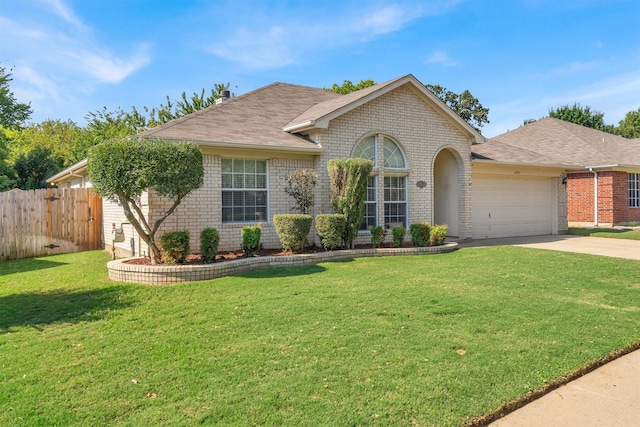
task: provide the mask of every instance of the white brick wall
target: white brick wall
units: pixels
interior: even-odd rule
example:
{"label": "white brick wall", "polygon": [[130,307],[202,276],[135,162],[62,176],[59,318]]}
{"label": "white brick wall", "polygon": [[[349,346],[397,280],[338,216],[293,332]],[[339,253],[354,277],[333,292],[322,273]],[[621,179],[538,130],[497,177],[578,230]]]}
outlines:
{"label": "white brick wall", "polygon": [[[329,128],[309,136],[324,147],[324,152],[319,156],[282,155],[274,156],[268,152],[252,152],[250,157],[267,159],[268,179],[269,222],[262,223],[262,245],[268,248],[279,248],[280,244],[272,222],[273,215],[279,213],[290,213],[294,203],[293,199],[284,192],[284,177],[293,170],[305,168],[315,168],[319,174],[314,207],[311,214],[332,212],[329,202],[329,185],[326,164],[331,158],[350,158],[354,147],[363,137],[374,134],[387,135],[403,149],[408,165],[407,185],[408,193],[408,223],[423,221],[433,222],[433,167],[438,153],[444,149],[450,150],[458,162],[459,186],[459,225],[461,238],[471,237],[469,185],[471,167],[469,138],[457,127],[412,90],[403,86],[388,93],[331,121]],[[199,252],[199,236],[202,229],[212,227],[218,229],[220,236],[220,250],[232,250],[241,248],[241,231],[244,226],[254,224],[221,224],[221,154],[209,148],[204,155],[204,185],[185,198],[173,214],[165,220],[157,236],[157,242],[163,231],[187,229],[191,232],[191,252]],[[105,230],[106,242],[110,243],[111,223],[124,221],[105,204]],[[152,222],[168,205],[162,199],[151,194],[150,214]],[[225,152],[224,157],[244,158],[246,154]],[[363,233],[359,238],[359,242],[369,242],[369,233]],[[383,218],[384,211],[383,203],[378,203],[379,219]],[[383,165],[379,165],[378,171],[381,183],[385,173]],[[426,188],[417,188],[416,181],[427,182]],[[379,200],[383,200],[383,186],[379,185]],[[382,138],[378,138],[379,150],[382,150]],[[127,242],[117,246],[128,246],[130,238],[127,234]],[[313,229],[310,238],[317,240]]]}
{"label": "white brick wall", "polygon": [[[316,191],[316,212],[330,212],[329,197],[330,192],[326,164],[332,158],[349,158],[357,142],[366,136],[377,133],[387,135],[397,142],[403,150],[408,163],[409,173],[407,177],[408,197],[408,223],[423,221],[433,222],[433,167],[437,154],[444,149],[449,149],[458,161],[460,209],[459,215],[460,238],[471,237],[469,184],[471,167],[469,138],[414,92],[406,87],[402,86],[332,121],[328,129],[316,137],[325,150],[318,160],[319,181]],[[383,219],[383,203],[378,203],[378,217]],[[428,184],[422,190],[416,186],[416,181],[424,181]],[[369,241],[370,236],[364,232],[358,241]],[[384,165],[378,165],[379,176],[384,177]],[[378,200],[383,200],[382,185],[379,185]],[[383,144],[380,138],[378,143]]]}

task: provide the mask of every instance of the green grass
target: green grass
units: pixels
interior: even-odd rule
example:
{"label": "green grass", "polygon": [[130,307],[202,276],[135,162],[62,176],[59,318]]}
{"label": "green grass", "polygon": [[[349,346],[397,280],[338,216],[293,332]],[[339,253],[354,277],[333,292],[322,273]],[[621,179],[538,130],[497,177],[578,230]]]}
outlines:
{"label": "green grass", "polygon": [[579,235],[596,237],[615,238],[619,239],[640,240],[640,230],[624,230],[620,229],[598,228],[569,228],[568,234],[573,235]]}
{"label": "green grass", "polygon": [[640,285],[637,261],[510,247],[464,249],[448,254],[405,257],[368,258],[303,267],[257,270],[241,276],[169,287],[157,287],[109,282],[105,274],[108,254],[98,251],[0,263],[0,425],[52,426],[226,425],[463,425],[623,347],[640,342]]}

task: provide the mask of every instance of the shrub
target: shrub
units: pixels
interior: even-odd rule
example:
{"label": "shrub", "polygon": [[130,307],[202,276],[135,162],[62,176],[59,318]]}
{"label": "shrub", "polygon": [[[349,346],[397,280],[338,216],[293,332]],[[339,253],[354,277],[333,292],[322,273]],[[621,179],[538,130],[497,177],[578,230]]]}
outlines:
{"label": "shrub", "polygon": [[373,162],[369,160],[358,158],[350,158],[348,159],[332,159],[327,162],[327,168],[329,176],[331,193],[330,196],[330,203],[335,213],[343,214],[346,219],[346,223],[343,237],[344,243],[348,248],[353,248],[355,239],[362,223],[366,199],[367,185],[367,181],[373,167]]}
{"label": "shrub", "polygon": [[218,231],[214,228],[206,228],[201,231],[200,238],[200,251],[203,264],[204,263],[214,263],[216,259],[216,254],[218,251],[219,239],[219,235]]}
{"label": "shrub", "polygon": [[371,243],[374,248],[378,248],[381,247],[386,235],[386,230],[381,226],[375,226],[370,229],[371,235]]}
{"label": "shrub", "polygon": [[285,192],[294,198],[296,205],[293,209],[297,210],[303,214],[307,214],[309,210],[314,204],[314,191],[318,176],[317,172],[312,169],[301,169],[292,172],[284,179],[288,186],[285,188]]}
{"label": "shrub", "polygon": [[410,225],[410,233],[413,246],[421,247],[428,246],[429,244],[430,225],[426,222],[422,223],[415,223]]}
{"label": "shrub", "polygon": [[254,256],[260,248],[261,228],[260,226],[245,226],[242,230],[242,248],[245,257],[250,257]]}
{"label": "shrub", "polygon": [[403,245],[405,237],[406,231],[406,229],[402,226],[397,226],[399,227],[394,227],[392,230],[393,246],[396,247],[400,247]]}
{"label": "shrub", "polygon": [[274,224],[283,249],[295,253],[301,252],[304,248],[308,234],[309,234],[312,222],[312,216],[305,214],[278,214],[273,217]]}
{"label": "shrub", "polygon": [[436,225],[431,228],[429,238],[429,245],[432,246],[440,245],[444,244],[447,234],[448,230],[448,226],[446,225]]}
{"label": "shrub", "polygon": [[315,218],[315,228],[320,238],[323,247],[328,250],[332,250],[341,246],[346,222],[345,216],[341,214],[318,214]]}
{"label": "shrub", "polygon": [[188,230],[179,230],[181,231],[165,232],[161,237],[161,253],[165,263],[170,264],[176,264],[174,263],[183,264],[186,260],[186,258],[190,251],[190,235]]}

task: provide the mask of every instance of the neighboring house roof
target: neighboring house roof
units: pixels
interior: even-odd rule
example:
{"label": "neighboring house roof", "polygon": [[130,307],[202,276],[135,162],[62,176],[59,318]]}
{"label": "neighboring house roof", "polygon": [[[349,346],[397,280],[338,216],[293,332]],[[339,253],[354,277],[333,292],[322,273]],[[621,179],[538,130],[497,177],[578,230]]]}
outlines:
{"label": "neighboring house roof", "polygon": [[552,166],[565,165],[569,168],[609,168],[640,167],[640,139],[629,139],[554,118],[548,117],[490,139],[484,144],[473,146],[472,151],[474,158],[492,160],[504,163],[525,164],[534,164]]}
{"label": "neighboring house roof", "polygon": [[79,177],[81,178],[87,175],[86,169],[87,167],[87,159],[83,159],[60,172],[52,176],[46,180],[49,184],[53,185],[57,185],[62,182],[63,182]]}

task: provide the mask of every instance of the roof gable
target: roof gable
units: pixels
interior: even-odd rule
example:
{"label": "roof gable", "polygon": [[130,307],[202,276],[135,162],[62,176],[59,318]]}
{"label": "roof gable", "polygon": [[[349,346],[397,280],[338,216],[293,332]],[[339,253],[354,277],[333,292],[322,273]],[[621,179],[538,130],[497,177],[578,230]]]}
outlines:
{"label": "roof gable", "polygon": [[436,108],[440,113],[457,127],[469,136],[473,143],[479,143],[485,141],[480,133],[466,122],[413,76],[411,74],[350,93],[312,106],[307,110],[292,120],[283,129],[290,132],[301,132],[316,128],[325,129],[329,126],[330,121],[383,95],[403,85],[408,85],[427,102]]}

